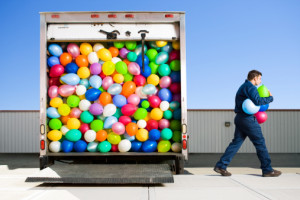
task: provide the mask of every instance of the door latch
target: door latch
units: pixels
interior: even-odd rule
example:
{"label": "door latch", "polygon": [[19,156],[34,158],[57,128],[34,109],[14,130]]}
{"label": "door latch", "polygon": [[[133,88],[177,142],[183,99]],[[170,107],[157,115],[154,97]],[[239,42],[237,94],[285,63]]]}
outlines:
{"label": "door latch", "polygon": [[108,32],[101,29],[101,30],[98,32],[103,33],[107,35],[107,39],[117,39],[117,35],[120,35],[120,32],[117,30],[113,30],[112,32]]}

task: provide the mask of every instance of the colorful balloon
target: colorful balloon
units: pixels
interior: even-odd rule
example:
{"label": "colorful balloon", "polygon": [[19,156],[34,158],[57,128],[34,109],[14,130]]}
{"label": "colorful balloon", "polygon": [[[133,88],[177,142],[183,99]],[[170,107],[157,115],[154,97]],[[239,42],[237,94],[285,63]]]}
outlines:
{"label": "colorful balloon", "polygon": [[58,57],[63,53],[63,51],[60,45],[56,44],[51,44],[48,46],[48,50],[51,55]]}
{"label": "colorful balloon", "polygon": [[89,108],[89,112],[94,115],[101,115],[102,114],[104,109],[103,110],[103,106],[97,103],[93,103]]}
{"label": "colorful balloon", "polygon": [[106,118],[104,122],[104,129],[111,129],[113,124],[119,121],[118,120],[115,116],[110,116]]}
{"label": "colorful balloon", "polygon": [[265,122],[268,118],[267,113],[265,112],[258,112],[254,114],[256,118],[258,123],[261,124]]}
{"label": "colorful balloon", "polygon": [[260,106],[255,105],[250,99],[246,99],[246,101],[245,99],[242,105],[242,108],[244,112],[250,115],[254,114],[258,112],[260,108]]}
{"label": "colorful balloon", "polygon": [[124,134],[125,132],[125,128],[124,124],[121,123],[121,122],[117,122],[113,124],[112,127],[112,131],[117,134],[120,135]]}
{"label": "colorful balloon", "polygon": [[74,58],[75,58],[80,55],[80,50],[78,45],[73,43],[69,43],[71,44],[68,44],[67,49],[68,53]]}
{"label": "colorful balloon", "polygon": [[129,73],[131,73],[133,75],[139,75],[141,72],[140,67],[136,62],[132,62],[128,65],[128,69]]}
{"label": "colorful balloon", "polygon": [[90,77],[89,80],[90,86],[96,89],[99,89],[101,87],[102,83],[102,79],[97,75],[94,75]]}
{"label": "colorful balloon", "polygon": [[63,82],[69,85],[75,85],[79,84],[80,80],[79,76],[77,74],[73,73],[69,73],[65,75],[60,78]]}
{"label": "colorful balloon", "polygon": [[120,84],[114,83],[116,84],[112,84],[108,89],[107,92],[111,94],[112,95],[117,95],[121,93],[122,91],[122,86]]}
{"label": "colorful balloon", "polygon": [[49,75],[51,77],[60,77],[64,72],[64,67],[62,65],[58,64],[56,65],[55,65],[50,68]]}

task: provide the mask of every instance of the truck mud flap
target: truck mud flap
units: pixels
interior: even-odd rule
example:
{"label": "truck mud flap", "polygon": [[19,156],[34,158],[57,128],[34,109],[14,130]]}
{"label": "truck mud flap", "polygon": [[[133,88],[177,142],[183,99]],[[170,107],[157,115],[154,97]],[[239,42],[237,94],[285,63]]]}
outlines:
{"label": "truck mud flap", "polygon": [[77,184],[151,184],[170,183],[174,182],[173,176],[169,164],[56,164],[42,170],[33,176],[27,178],[26,182],[58,183]]}

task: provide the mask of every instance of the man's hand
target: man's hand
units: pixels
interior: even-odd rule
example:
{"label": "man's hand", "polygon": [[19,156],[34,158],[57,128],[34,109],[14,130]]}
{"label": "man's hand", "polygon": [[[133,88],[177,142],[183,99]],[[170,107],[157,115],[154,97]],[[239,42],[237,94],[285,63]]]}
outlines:
{"label": "man's hand", "polygon": [[268,91],[270,96],[272,96],[271,92],[270,91],[269,89]]}

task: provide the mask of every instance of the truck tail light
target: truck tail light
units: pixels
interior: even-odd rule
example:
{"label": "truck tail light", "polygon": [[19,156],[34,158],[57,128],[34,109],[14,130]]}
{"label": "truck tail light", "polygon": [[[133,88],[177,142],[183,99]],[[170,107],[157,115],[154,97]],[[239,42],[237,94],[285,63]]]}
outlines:
{"label": "truck tail light", "polygon": [[109,13],[108,18],[117,18],[117,15],[115,14],[110,14]]}
{"label": "truck tail light", "polygon": [[52,17],[50,18],[60,18],[60,15],[56,14],[54,14],[50,16]]}
{"label": "truck tail light", "polygon": [[127,14],[126,13],[125,18],[134,18],[134,15],[132,14]]}
{"label": "truck tail light", "polygon": [[40,146],[41,150],[45,150],[45,140],[41,140],[40,142]]}
{"label": "truck tail light", "polygon": [[184,150],[187,149],[187,140],[183,140],[182,142],[182,146]]}
{"label": "truck tail light", "polygon": [[172,14],[165,14],[165,18],[173,18],[175,16]]}
{"label": "truck tail light", "polygon": [[99,18],[99,15],[97,14],[91,14],[91,18]]}

